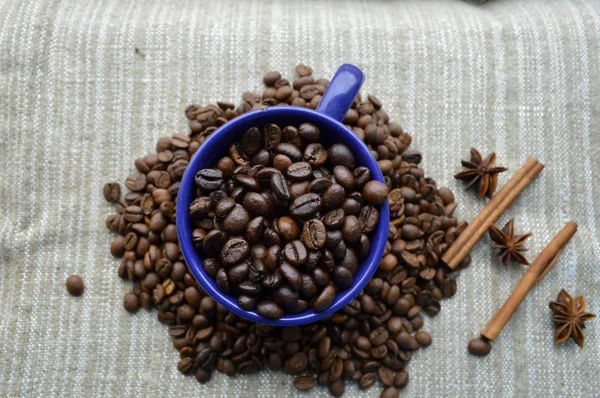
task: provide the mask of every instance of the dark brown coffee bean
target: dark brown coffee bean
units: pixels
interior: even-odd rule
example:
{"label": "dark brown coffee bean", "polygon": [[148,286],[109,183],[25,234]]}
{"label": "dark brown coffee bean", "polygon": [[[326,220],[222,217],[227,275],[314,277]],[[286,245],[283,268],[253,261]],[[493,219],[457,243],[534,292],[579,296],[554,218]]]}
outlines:
{"label": "dark brown coffee bean", "polygon": [[371,180],[365,184],[362,191],[363,195],[369,204],[376,206],[382,205],[387,199],[389,192],[388,187],[384,184],[380,182],[375,180]]}
{"label": "dark brown coffee bean", "polygon": [[299,240],[294,240],[286,245],[283,251],[284,255],[288,262],[294,266],[298,266],[302,265],[306,262],[307,256],[307,252],[306,248],[303,243]]}
{"label": "dark brown coffee bean", "polygon": [[318,293],[318,289],[313,279],[310,275],[306,274],[302,274],[302,284],[300,290],[301,294],[307,299],[311,299]]}
{"label": "dark brown coffee bean", "polygon": [[300,136],[297,128],[292,126],[287,126],[283,129],[282,136],[282,141],[291,144],[296,147],[300,148],[304,147],[304,144]]}
{"label": "dark brown coffee bean", "polygon": [[321,194],[325,192],[327,188],[329,188],[333,183],[333,181],[329,178],[324,177],[322,178],[318,178],[310,182],[308,187],[309,191],[314,193]]}
{"label": "dark brown coffee bean", "polygon": [[285,216],[278,219],[277,223],[277,227],[282,236],[287,240],[293,240],[297,238],[300,233],[300,229],[297,223],[292,217]]}
{"label": "dark brown coffee bean", "polygon": [[353,280],[353,276],[352,272],[343,266],[338,266],[333,269],[332,278],[336,286],[340,289],[346,289],[352,286]]}
{"label": "dark brown coffee bean", "polygon": [[84,288],[84,284],[82,278],[78,275],[71,275],[67,278],[66,283],[66,287],[69,293],[74,296],[79,296],[83,294]]}
{"label": "dark brown coffee bean", "polygon": [[286,173],[287,177],[293,180],[304,180],[310,177],[312,173],[312,169],[310,164],[305,162],[297,162],[292,164],[287,168]]}
{"label": "dark brown coffee bean", "polygon": [[350,215],[345,217],[342,225],[341,230],[343,237],[347,242],[352,243],[358,242],[360,240],[362,233],[362,227],[360,222],[358,218],[352,215]]}
{"label": "dark brown coffee bean", "polygon": [[310,143],[305,148],[303,157],[304,161],[313,166],[322,166],[327,160],[327,152],[320,143]]}
{"label": "dark brown coffee bean", "polygon": [[329,282],[330,278],[329,273],[324,270],[323,268],[317,267],[313,270],[313,278],[314,282],[319,289],[321,289],[325,287]]}
{"label": "dark brown coffee bean", "polygon": [[312,193],[308,193],[293,200],[290,207],[290,210],[293,216],[303,219],[307,219],[313,217],[318,212],[321,205],[321,198],[316,194]]}
{"label": "dark brown coffee bean", "polygon": [[457,290],[457,286],[456,279],[454,278],[449,278],[444,281],[443,287],[442,289],[445,297],[451,297],[455,294]]}
{"label": "dark brown coffee bean", "polygon": [[252,127],[245,131],[242,135],[240,143],[241,148],[247,155],[252,156],[258,152],[261,148],[263,140],[263,135],[261,131],[256,127]]}
{"label": "dark brown coffee bean", "polygon": [[204,196],[195,199],[189,206],[189,216],[195,219],[200,219],[204,217],[208,216],[211,210],[211,202],[209,197]]}
{"label": "dark brown coffee bean", "polygon": [[354,182],[356,189],[361,190],[362,190],[366,183],[370,181],[371,181],[371,175],[370,171],[367,167],[361,166],[356,168],[353,172]]}
{"label": "dark brown coffee bean", "polygon": [[196,184],[201,188],[207,191],[213,191],[219,188],[223,183],[223,173],[218,169],[202,169],[196,174],[195,179]]}
{"label": "dark brown coffee bean", "polygon": [[381,345],[385,343],[389,337],[388,332],[385,328],[381,327],[378,328],[372,331],[369,337],[370,341],[375,345]]}
{"label": "dark brown coffee bean", "polygon": [[359,382],[360,389],[361,388],[365,389],[370,387],[376,382],[377,378],[375,374],[371,372],[363,374]]}
{"label": "dark brown coffee bean", "polygon": [[262,316],[272,319],[279,319],[284,315],[284,311],[278,304],[273,301],[269,300],[260,301],[256,307],[258,313]]}
{"label": "dark brown coffee bean", "polygon": [[294,381],[294,387],[298,390],[303,391],[307,391],[311,389],[315,386],[316,382],[314,377],[312,376],[297,376]]}
{"label": "dark brown coffee bean", "polygon": [[225,271],[226,270],[222,268],[217,271],[215,278],[218,289],[225,293],[229,293],[230,289],[227,272]]}
{"label": "dark brown coffee bean", "polygon": [[290,186],[290,191],[292,195],[293,199],[301,196],[309,192],[310,181],[302,181],[302,182],[298,182],[294,183]]}
{"label": "dark brown coffee bean", "polygon": [[320,201],[323,210],[331,210],[339,207],[345,198],[346,194],[345,190],[341,185],[334,183],[328,188],[324,192]]}
{"label": "dark brown coffee bean", "polygon": [[146,186],[147,182],[146,176],[143,174],[139,174],[135,176],[130,176],[126,179],[125,184],[126,187],[131,191],[135,191],[135,192],[143,190]]}
{"label": "dark brown coffee bean", "polygon": [[488,355],[491,350],[491,345],[489,341],[483,337],[479,337],[471,340],[468,345],[468,351],[473,355],[480,356],[484,356]]}
{"label": "dark brown coffee bean", "polygon": [[334,175],[337,182],[339,184],[343,187],[348,191],[353,190],[355,182],[353,173],[345,166],[335,166],[333,170]]}
{"label": "dark brown coffee bean", "polygon": [[339,230],[328,230],[326,234],[326,241],[325,246],[328,248],[333,248],[339,245],[343,238],[342,232]]}
{"label": "dark brown coffee bean", "polygon": [[248,212],[243,206],[239,205],[235,205],[234,207],[225,218],[223,221],[223,226],[226,232],[233,235],[236,235],[241,233],[245,230],[250,219],[250,216]]}
{"label": "dark brown coffee bean", "polygon": [[427,332],[423,331],[420,331],[415,334],[415,337],[421,346],[425,346],[426,347],[431,345],[432,341],[431,335]]}
{"label": "dark brown coffee bean", "polygon": [[264,227],[264,217],[260,216],[252,219],[248,222],[246,229],[246,235],[248,242],[252,244],[261,241],[263,237]]}
{"label": "dark brown coffee bean", "polygon": [[[344,394],[345,388],[345,384],[344,379],[340,378],[328,384],[328,390],[331,395],[335,397],[340,397]],[[327,376],[326,372],[325,375]]]}
{"label": "dark brown coffee bean", "polygon": [[232,238],[227,241],[223,247],[220,254],[220,260],[223,265],[229,266],[237,264],[243,260],[248,256],[249,252],[249,247],[248,242],[241,238]]}
{"label": "dark brown coffee bean", "polygon": [[292,375],[299,374],[304,372],[308,364],[308,359],[306,355],[302,352],[297,352],[285,363],[284,368],[284,373]]}
{"label": "dark brown coffee bean", "polygon": [[294,267],[288,263],[285,262],[280,265],[279,269],[280,269],[283,276],[285,282],[289,285],[292,290],[297,291],[301,290],[302,284],[302,274]]}
{"label": "dark brown coffee bean", "polygon": [[362,227],[362,232],[368,234],[372,232],[376,227],[379,220],[379,213],[377,209],[372,206],[368,205],[363,207],[360,212],[358,218]]}
{"label": "dark brown coffee bean", "polygon": [[287,184],[287,182],[281,173],[276,173],[271,176],[270,183],[273,194],[276,198],[285,203],[288,203],[292,197],[291,193]]}
{"label": "dark brown coffee bean", "polygon": [[107,201],[111,203],[118,203],[121,197],[121,191],[120,184],[116,182],[111,182],[104,185],[103,192],[104,197]]}
{"label": "dark brown coffee bean", "polygon": [[260,285],[249,280],[247,280],[242,282],[238,285],[237,290],[243,295],[253,296],[257,296],[261,291],[261,289]]}
{"label": "dark brown coffee bean", "polygon": [[303,141],[309,143],[314,143],[320,141],[320,131],[316,125],[309,123],[302,123],[298,128],[298,132]]}
{"label": "dark brown coffee bean", "polygon": [[223,246],[227,240],[227,235],[223,231],[217,230],[212,230],[203,237],[202,242],[202,248],[204,253],[209,256],[215,256],[219,254]]}
{"label": "dark brown coffee bean", "polygon": [[325,245],[327,236],[327,232],[324,224],[320,220],[316,219],[311,219],[304,224],[303,231],[303,239],[306,246],[309,250],[317,250],[321,248]]}
{"label": "dark brown coffee bean", "polygon": [[336,293],[335,288],[331,285],[327,285],[316,298],[312,301],[312,306],[315,311],[322,311],[328,308],[331,304],[335,298]]}
{"label": "dark brown coffee bean", "polygon": [[329,148],[327,152],[328,154],[328,161],[331,165],[335,166],[340,165],[345,166],[351,170],[355,168],[355,159],[353,154],[349,148],[346,145],[338,143]]}
{"label": "dark brown coffee bean", "polygon": [[289,158],[294,162],[298,162],[301,161],[303,155],[298,147],[290,143],[281,143],[275,147],[276,153],[285,155]]}
{"label": "dark brown coffee bean", "polygon": [[280,154],[277,154],[273,160],[273,167],[283,173],[285,173],[289,166],[293,163],[290,158],[284,155]]}
{"label": "dark brown coffee bean", "polygon": [[269,216],[273,211],[272,206],[268,199],[259,193],[255,192],[249,192],[244,196],[243,203],[243,207],[253,216]]}

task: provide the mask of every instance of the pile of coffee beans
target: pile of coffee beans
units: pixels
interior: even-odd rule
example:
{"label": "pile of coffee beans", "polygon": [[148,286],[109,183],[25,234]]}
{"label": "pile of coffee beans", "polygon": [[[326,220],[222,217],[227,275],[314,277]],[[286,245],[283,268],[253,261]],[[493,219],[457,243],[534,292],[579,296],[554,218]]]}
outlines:
{"label": "pile of coffee beans", "polygon": [[[135,165],[139,173],[127,178],[125,185],[130,191],[122,198],[119,183],[108,183],[104,190],[105,199],[115,204],[116,213],[107,217],[106,226],[116,233],[110,248],[112,255],[124,258],[118,269],[119,276],[133,282],[132,292],[125,294],[124,307],[129,311],[156,308],[159,322],[169,326],[168,332],[180,354],[178,369],[185,374],[193,374],[200,383],[207,382],[215,370],[230,375],[255,373],[266,367],[293,375],[293,385],[300,390],[309,390],[317,384],[327,387],[332,396],[344,394],[345,383],[352,379],[363,389],[378,384],[384,387],[382,397],[396,397],[409,380],[406,368],[415,350],[432,344],[431,335],[422,329],[424,322],[422,312],[434,317],[440,310],[440,299],[455,295],[457,271],[448,271],[437,260],[467,225],[451,215],[456,207],[451,190],[439,187],[419,166],[422,154],[410,148],[411,138],[398,124],[390,122],[380,102],[372,95],[365,100],[357,97],[343,122],[368,144],[385,176],[392,213],[385,251],[377,272],[363,291],[343,309],[326,319],[310,325],[282,328],[251,322],[230,312],[206,294],[191,275],[180,252],[175,224],[175,202],[181,178],[191,156],[216,128],[242,113],[268,105],[300,105],[315,108],[329,81],[313,78],[311,68],[301,64],[295,69],[298,77],[291,83],[275,71],[264,76],[265,93],[244,93],[241,106],[223,102],[206,106],[190,106],[186,111],[192,135],[180,134],[159,139],[154,153],[136,160]],[[460,268],[468,266],[471,260],[467,256]]]}
{"label": "pile of coffee beans", "polygon": [[265,125],[263,129],[252,127],[243,133],[240,141],[230,145],[227,156],[220,158],[215,168],[200,169],[195,176],[197,198],[189,205],[189,216],[195,228],[192,234],[195,246],[204,256],[204,268],[207,274],[216,280],[217,287],[224,293],[234,295],[243,310],[255,310],[264,317],[277,319],[288,313],[298,313],[310,307],[316,311],[322,311],[330,307],[338,291],[349,288],[362,260],[368,256],[371,247],[369,237],[379,221],[378,207],[387,200],[388,188],[385,184],[372,180],[370,170],[363,166],[357,167],[353,153],[346,145],[338,143],[327,149],[320,143],[321,131],[312,123],[303,123],[298,126]]}

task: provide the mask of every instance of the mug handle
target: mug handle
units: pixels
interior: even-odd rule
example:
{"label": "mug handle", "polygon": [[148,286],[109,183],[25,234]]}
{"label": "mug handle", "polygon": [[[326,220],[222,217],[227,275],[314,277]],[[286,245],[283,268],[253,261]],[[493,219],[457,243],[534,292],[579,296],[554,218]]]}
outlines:
{"label": "mug handle", "polygon": [[350,64],[342,64],[339,68],[330,82],[316,110],[317,112],[322,113],[336,120],[341,121],[350,107],[354,99],[358,93],[364,80],[364,73],[357,67]]}

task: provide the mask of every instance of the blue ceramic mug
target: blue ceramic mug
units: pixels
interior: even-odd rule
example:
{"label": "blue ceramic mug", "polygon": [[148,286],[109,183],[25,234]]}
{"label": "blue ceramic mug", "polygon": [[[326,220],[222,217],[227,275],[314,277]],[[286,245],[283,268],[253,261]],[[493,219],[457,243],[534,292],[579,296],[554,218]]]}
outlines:
{"label": "blue ceramic mug", "polygon": [[185,259],[192,273],[204,290],[218,302],[236,314],[257,322],[279,326],[291,326],[311,323],[335,313],[355,297],[369,281],[378,267],[388,237],[389,209],[387,201],[379,209],[379,222],[371,237],[371,248],[368,256],[359,267],[350,288],[338,291],[330,307],[318,313],[311,308],[296,314],[287,314],[279,319],[269,319],[258,314],[255,310],[247,311],[240,307],[235,297],[220,291],[214,279],[205,272],[201,255],[195,248],[192,239],[193,228],[188,215],[188,209],[195,196],[195,186],[194,177],[199,170],[206,168],[213,168],[221,157],[226,155],[228,146],[240,140],[242,133],[254,126],[261,128],[268,123],[273,123],[283,126],[300,124],[306,122],[315,124],[321,130],[321,142],[326,148],[336,143],[344,143],[354,154],[357,166],[365,166],[370,170],[372,179],[384,182],[383,176],[376,161],[365,144],[350,130],[340,122],[343,118],[360,88],[364,79],[362,71],[353,65],[345,64],[340,67],[331,81],[316,111],[306,108],[291,106],[268,107],[246,113],[226,123],[207,138],[191,159],[182,179],[178,193],[176,221],[179,241]]}

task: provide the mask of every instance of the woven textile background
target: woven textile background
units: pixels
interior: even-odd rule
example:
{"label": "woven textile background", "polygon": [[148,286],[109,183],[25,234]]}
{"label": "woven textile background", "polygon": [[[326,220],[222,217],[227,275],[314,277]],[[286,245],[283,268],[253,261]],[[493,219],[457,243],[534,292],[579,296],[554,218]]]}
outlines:
{"label": "woven textile background", "polygon": [[[459,216],[470,221],[484,204],[452,177],[471,146],[498,153],[498,163],[510,167],[499,179],[502,185],[529,155],[536,155],[547,167],[498,223],[517,217],[517,230],[532,231],[528,256],[531,261],[568,219],[576,220],[581,227],[554,270],[531,292],[484,359],[468,355],[465,344],[480,331],[524,273],[525,267],[514,266],[507,272],[494,258],[487,235],[474,249],[472,266],[458,278],[458,295],[443,302],[440,316],[425,319],[425,329],[433,333],[434,345],[416,353],[408,368],[411,381],[404,393],[411,396],[597,396],[600,392],[600,320],[589,321],[583,351],[571,341],[555,347],[548,303],[563,288],[588,299],[589,312],[600,313],[600,131],[600,1],[494,1],[478,6],[459,1],[282,2],[234,1],[36,1],[0,0],[0,396],[284,396],[294,394],[289,375],[265,372],[249,377],[230,378],[217,374],[204,386],[176,371],[178,356],[156,314],[143,311],[131,316],[122,309],[122,295],[128,288],[115,274],[119,261],[109,256],[110,235],[103,222],[112,209],[102,198],[102,185],[109,180],[123,181],[133,169],[133,160],[153,150],[157,137],[187,131],[183,110],[190,103],[206,104],[221,99],[239,101],[244,90],[262,90],[262,73],[275,69],[292,78],[293,66],[301,61],[314,67],[316,77],[330,77],[341,63],[354,62],[367,76],[363,92],[376,94],[392,118],[413,134],[415,146],[423,151],[425,172],[456,192]],[[87,292],[80,298],[69,297],[64,287],[65,278],[75,272],[84,277]],[[354,383],[348,383],[347,396],[362,395]],[[328,396],[326,389],[315,388],[309,395]],[[375,386],[364,395],[379,396],[380,388]]]}

